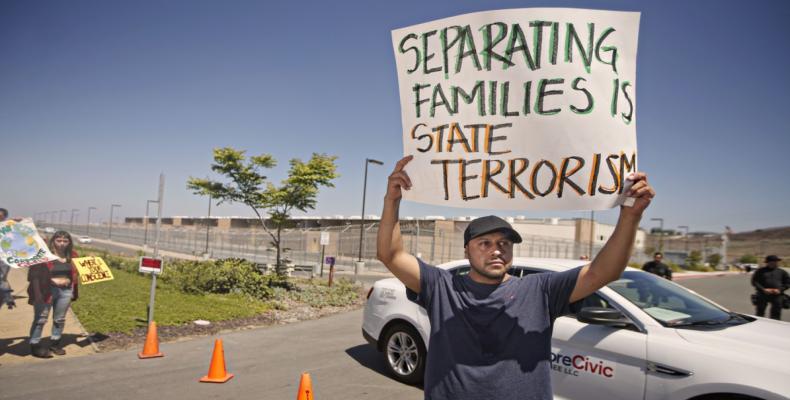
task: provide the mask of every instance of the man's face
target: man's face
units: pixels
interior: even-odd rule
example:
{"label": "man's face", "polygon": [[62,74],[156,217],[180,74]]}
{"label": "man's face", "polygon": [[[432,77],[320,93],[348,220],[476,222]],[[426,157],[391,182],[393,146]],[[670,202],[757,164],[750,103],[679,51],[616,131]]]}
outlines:
{"label": "man's face", "polygon": [[656,254],[658,255],[654,255],[654,261],[657,262],[661,262],[663,258],[664,257],[660,254]]}
{"label": "man's face", "polygon": [[778,261],[770,261],[766,263],[766,266],[770,268],[777,268],[778,266]]}
{"label": "man's face", "polygon": [[499,232],[494,232],[476,237],[470,240],[465,249],[465,254],[471,265],[470,277],[474,280],[481,283],[500,283],[506,276],[507,272],[512,265],[513,251],[513,242],[508,238],[506,234]]}

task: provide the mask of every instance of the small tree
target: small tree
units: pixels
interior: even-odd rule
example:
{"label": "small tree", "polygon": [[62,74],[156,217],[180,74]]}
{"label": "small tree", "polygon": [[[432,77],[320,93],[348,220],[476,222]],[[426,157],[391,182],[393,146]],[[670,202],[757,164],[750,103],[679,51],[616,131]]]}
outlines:
{"label": "small tree", "polygon": [[745,255],[744,255],[739,258],[739,262],[745,264],[756,264],[760,261],[759,260],[756,255],[747,254]]}
{"label": "small tree", "polygon": [[[290,220],[290,215],[293,210],[304,211],[315,208],[318,191],[321,186],[333,187],[332,180],[338,177],[335,162],[337,157],[314,153],[309,161],[305,163],[298,159],[290,159],[290,167],[287,178],[278,186],[267,181],[267,177],[258,172],[263,168],[273,168],[277,162],[269,153],[250,157],[248,162],[244,155],[245,151],[226,147],[214,149],[213,153],[214,159],[211,169],[228,179],[226,183],[190,177],[186,185],[197,195],[209,195],[218,200],[218,204],[239,202],[249,206],[257,216],[264,230],[272,239],[272,244],[276,249],[276,262],[277,272],[282,274],[284,270],[281,259],[281,232]],[[268,227],[262,211],[268,211],[268,219],[273,224],[274,232]]]}

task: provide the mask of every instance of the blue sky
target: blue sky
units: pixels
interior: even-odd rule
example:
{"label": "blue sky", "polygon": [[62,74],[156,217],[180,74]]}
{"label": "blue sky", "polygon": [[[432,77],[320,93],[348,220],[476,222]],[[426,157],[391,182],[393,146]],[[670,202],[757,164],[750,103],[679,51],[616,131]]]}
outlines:
{"label": "blue sky", "polygon": [[[741,230],[790,225],[788,172],[790,143],[790,58],[787,41],[790,36],[790,1],[406,1],[392,2],[344,1],[327,2],[199,1],[136,2],[104,1],[43,2],[7,1],[0,3],[0,144],[4,181],[0,202],[14,217],[61,209],[78,209],[83,222],[89,206],[97,207],[93,220],[108,218],[111,203],[123,204],[116,216],[142,216],[147,199],[156,199],[159,172],[166,173],[164,215],[205,215],[206,199],[191,194],[184,185],[189,176],[209,177],[212,148],[228,146],[244,149],[250,154],[271,153],[281,164],[268,175],[277,182],[284,177],[290,157],[306,159],[315,151],[339,156],[336,188],[322,190],[315,215],[360,215],[365,157],[383,160],[386,166],[370,166],[366,214],[379,214],[387,176],[402,152],[400,109],[390,30],[463,13],[494,9],[549,6],[641,11],[637,75],[637,133],[641,166],[659,193],[642,222],[644,228],[656,226],[649,218],[664,218],[667,229],[686,224],[693,230],[721,231],[725,225]],[[490,212],[404,203],[401,216],[482,215]],[[510,212],[498,214],[534,217],[582,217],[588,212]],[[213,215],[253,215],[243,206],[223,205],[212,210]],[[601,222],[615,222],[617,210],[595,213]]]}

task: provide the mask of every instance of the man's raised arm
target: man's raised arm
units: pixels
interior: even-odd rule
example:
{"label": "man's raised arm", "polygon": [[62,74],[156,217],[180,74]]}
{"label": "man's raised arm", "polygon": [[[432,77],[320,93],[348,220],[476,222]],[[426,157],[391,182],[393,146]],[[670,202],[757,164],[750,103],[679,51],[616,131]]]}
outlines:
{"label": "man's raised arm", "polygon": [[399,222],[399,207],[402,195],[402,190],[410,190],[411,182],[407,174],[403,170],[406,164],[411,160],[413,156],[407,156],[398,161],[392,174],[389,176],[387,190],[384,200],[384,204],[377,237],[377,258],[407,287],[418,294],[420,290],[420,273],[418,261],[415,257],[404,250],[402,240]]}
{"label": "man's raised arm", "polygon": [[641,217],[643,213],[655,195],[653,188],[647,183],[647,176],[643,173],[637,173],[628,178],[634,182],[629,192],[629,197],[634,197],[635,201],[632,207],[622,206],[617,224],[613,233],[603,248],[590,264],[582,268],[577,279],[576,285],[570,297],[570,302],[578,301],[591,294],[608,283],[619,279],[629,260]]}

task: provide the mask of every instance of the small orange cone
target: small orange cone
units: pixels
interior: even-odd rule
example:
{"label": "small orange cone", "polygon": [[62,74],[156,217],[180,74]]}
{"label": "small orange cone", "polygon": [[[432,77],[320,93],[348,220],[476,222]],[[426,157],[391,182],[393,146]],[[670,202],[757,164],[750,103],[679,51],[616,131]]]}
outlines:
{"label": "small orange cone", "polygon": [[221,339],[216,339],[208,375],[200,379],[200,382],[223,383],[231,379],[235,375],[227,373],[225,366],[223,345]]}
{"label": "small orange cone", "polygon": [[163,353],[159,352],[159,344],[156,325],[155,321],[151,321],[149,325],[143,351],[137,354],[140,359],[163,357]]}
{"label": "small orange cone", "polygon": [[309,373],[303,372],[301,378],[297,396],[297,400],[314,400],[314,395],[312,387],[311,380]]}

